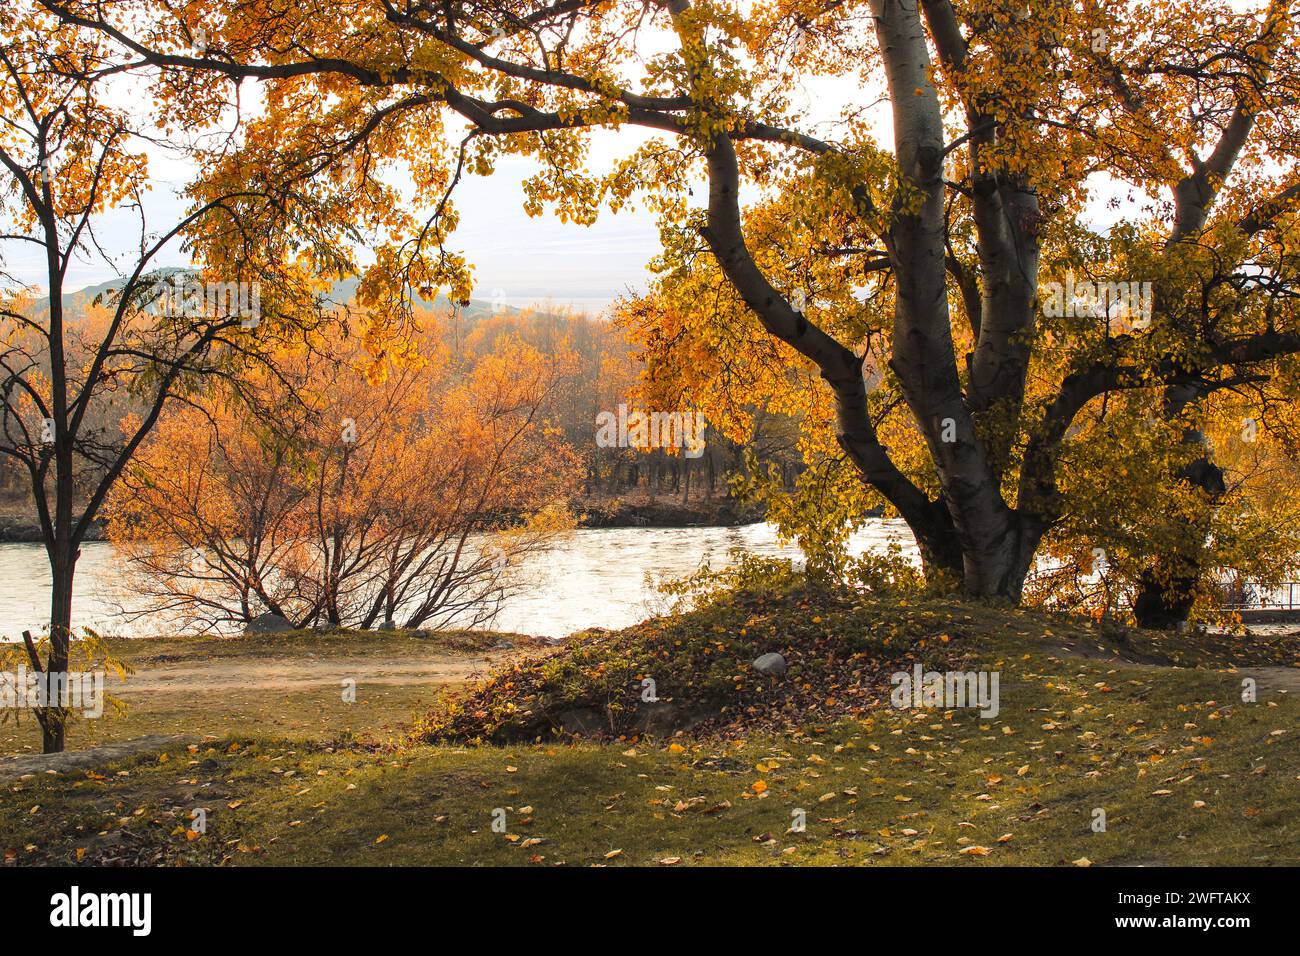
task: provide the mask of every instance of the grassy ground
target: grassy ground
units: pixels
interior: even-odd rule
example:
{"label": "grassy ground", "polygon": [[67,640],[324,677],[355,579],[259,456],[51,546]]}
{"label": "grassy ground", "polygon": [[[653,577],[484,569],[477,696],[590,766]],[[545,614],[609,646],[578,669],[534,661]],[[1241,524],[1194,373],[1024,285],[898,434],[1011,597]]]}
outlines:
{"label": "grassy ground", "polygon": [[[1295,694],[1285,692],[1299,656],[1293,637],[1229,644],[1193,637],[1172,641],[981,605],[804,603],[788,598],[733,602],[631,629],[621,637],[635,654],[669,646],[683,662],[717,656],[718,668],[667,675],[687,695],[703,674],[744,673],[754,642],[790,652],[791,670],[782,683],[793,690],[839,674],[798,658],[796,648],[814,634],[843,657],[895,667],[893,654],[1000,671],[1001,713],[989,721],[970,710],[899,710],[841,688],[796,720],[766,685],[736,691],[761,717],[750,726],[731,718],[668,740],[374,746],[325,727],[227,729],[221,705],[185,725],[218,738],[149,753],[104,769],[10,781],[0,795],[0,843],[7,863],[458,864],[570,865],[817,864],[920,865],[1073,864],[1300,864],[1300,752]],[[583,699],[609,690],[588,660],[552,655],[536,672],[525,666],[508,674],[551,681],[547,691]],[[1260,674],[1258,702],[1241,701],[1241,674],[1215,669],[1227,654],[1240,663],[1283,664]],[[1199,660],[1205,669],[1115,663],[1116,655],[1142,660],[1162,655]],[[412,716],[404,700],[375,718],[376,727]],[[207,833],[187,831],[195,808],[207,810]],[[1098,809],[1105,812],[1105,832],[1094,830]]]}
{"label": "grassy ground", "polygon": [[[318,741],[392,737],[416,713],[431,706],[440,691],[508,655],[490,650],[503,639],[524,644],[527,640],[514,635],[452,633],[433,637],[389,632],[341,633],[300,633],[236,637],[110,640],[110,652],[134,670],[123,685],[110,678],[106,691],[124,702],[124,712],[98,720],[80,720],[69,727],[69,747],[82,748],[156,734],[239,736],[259,735]],[[41,735],[33,717],[19,713],[0,724],[0,754],[39,753]],[[355,703],[344,700],[340,681],[347,677],[358,681]],[[396,661],[403,668],[392,674],[385,669]]]}

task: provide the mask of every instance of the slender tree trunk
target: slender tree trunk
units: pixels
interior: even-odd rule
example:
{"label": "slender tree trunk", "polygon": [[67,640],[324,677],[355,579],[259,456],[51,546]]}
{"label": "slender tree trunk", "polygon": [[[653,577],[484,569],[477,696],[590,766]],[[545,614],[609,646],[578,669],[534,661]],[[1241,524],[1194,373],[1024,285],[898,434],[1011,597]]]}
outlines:
{"label": "slender tree trunk", "polygon": [[[77,553],[69,548],[58,553],[53,564],[50,618],[50,651],[45,668],[46,675],[66,675],[69,667],[72,618],[72,591]],[[50,700],[41,715],[43,753],[57,753],[65,750],[67,713],[59,700]],[[51,680],[48,685],[52,691],[64,682]]]}

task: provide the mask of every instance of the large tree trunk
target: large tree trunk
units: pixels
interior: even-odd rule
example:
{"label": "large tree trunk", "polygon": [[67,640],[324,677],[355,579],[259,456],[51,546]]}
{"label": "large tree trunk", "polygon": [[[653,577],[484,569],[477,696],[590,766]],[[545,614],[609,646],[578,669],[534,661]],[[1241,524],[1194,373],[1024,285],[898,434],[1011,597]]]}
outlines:
{"label": "large tree trunk", "polygon": [[[897,283],[891,365],[930,451],[942,493],[934,502],[897,468],[878,438],[868,411],[863,357],[830,336],[798,310],[768,280],[747,248],[739,207],[739,173],[735,147],[724,132],[708,143],[709,199],[704,237],[726,277],[769,332],[814,362],[836,397],[836,439],[865,481],[889,501],[913,530],[927,573],[956,579],[970,597],[998,597],[1018,601],[1038,534],[1026,535],[1001,495],[1000,476],[976,432],[958,372],[947,298],[947,227],[942,173],[945,145],[942,110],[933,84],[928,46],[917,6],[886,0],[873,0],[872,8],[890,90],[899,173],[910,194],[889,211],[885,241]],[[1026,353],[1015,334],[1028,323],[1036,272],[1036,244],[1008,251],[1029,274],[998,286],[988,308],[996,314],[988,328],[998,335],[979,353],[990,370],[981,379],[988,394],[1002,389],[1013,402],[1019,399]],[[696,25],[678,18],[689,68],[704,75],[699,60],[705,47]],[[862,183],[846,183],[864,216],[877,220],[881,215]],[[1031,198],[1016,193],[1015,201],[1032,208]],[[1000,233],[998,239],[1009,247],[1012,238]]]}
{"label": "large tree trunk", "polygon": [[[1141,628],[1172,629],[1187,621],[1194,603],[1196,589],[1206,571],[1202,562],[1201,548],[1209,535],[1209,514],[1186,529],[1185,548],[1156,556],[1151,567],[1142,573],[1133,606],[1134,619]],[[1227,492],[1223,470],[1212,461],[1206,435],[1197,427],[1187,427],[1181,438],[1184,445],[1199,448],[1202,453],[1178,471],[1177,480],[1201,491],[1210,507]],[[1196,383],[1167,387],[1163,400],[1163,413],[1167,419],[1173,419],[1205,396],[1205,390]]]}
{"label": "large tree trunk", "polygon": [[1139,627],[1152,629],[1172,630],[1188,620],[1194,601],[1193,590],[1199,579],[1198,574],[1182,571],[1158,570],[1149,570],[1142,573],[1133,606],[1135,621]]}
{"label": "large tree trunk", "polygon": [[889,251],[897,282],[892,367],[898,376],[907,402],[928,443],[960,551],[963,588],[968,596],[1018,599],[1024,576],[1019,571],[1021,549],[1015,517],[1002,499],[998,481],[982,442],[977,438],[956,367],[946,284],[946,217],[942,172],[946,137],[924,30],[917,7],[888,0],[873,0],[877,37],[884,59],[894,122],[895,150],[902,178],[921,198],[896,200],[889,232]]}

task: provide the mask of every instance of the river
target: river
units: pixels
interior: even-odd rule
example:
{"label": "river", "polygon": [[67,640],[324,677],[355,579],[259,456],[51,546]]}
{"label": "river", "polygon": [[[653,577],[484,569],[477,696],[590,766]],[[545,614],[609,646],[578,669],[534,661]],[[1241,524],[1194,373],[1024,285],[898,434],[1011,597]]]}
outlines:
{"label": "river", "polygon": [[[532,557],[519,568],[520,588],[503,607],[493,626],[498,630],[558,638],[588,627],[621,628],[664,609],[666,600],[654,589],[654,581],[688,575],[707,561],[714,569],[725,565],[732,549],[768,556],[801,557],[795,545],[781,546],[771,525],[761,523],[735,527],[578,529],[548,553]],[[117,585],[114,546],[106,541],[84,543],[74,591],[74,622],[79,626],[88,626],[106,634],[141,636],[172,631],[163,620],[146,618],[124,623],[119,610],[132,605]],[[24,628],[39,632],[48,620],[50,578],[43,545],[23,543],[0,543],[0,636],[16,641]],[[854,536],[854,552],[885,551],[892,540],[914,553],[913,540],[904,522],[874,520]]]}

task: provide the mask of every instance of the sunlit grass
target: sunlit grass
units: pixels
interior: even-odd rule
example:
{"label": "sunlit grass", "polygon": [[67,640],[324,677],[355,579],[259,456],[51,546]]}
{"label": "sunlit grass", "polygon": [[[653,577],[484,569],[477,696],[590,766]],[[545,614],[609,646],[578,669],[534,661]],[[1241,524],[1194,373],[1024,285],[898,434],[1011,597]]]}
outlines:
{"label": "sunlit grass", "polygon": [[[12,782],[0,798],[0,842],[12,862],[225,862],[230,864],[687,865],[700,864],[1045,865],[1294,864],[1300,861],[1300,758],[1295,735],[1299,705],[1285,694],[1263,690],[1257,703],[1242,702],[1240,676],[1227,671],[1138,668],[1064,657],[1057,650],[1064,628],[1033,615],[957,607],[975,622],[1001,622],[995,633],[967,626],[965,650],[972,664],[1001,671],[1001,713],[989,721],[970,711],[900,711],[885,707],[780,733],[574,744],[557,741],[506,746],[421,745],[395,749],[359,748],[343,740],[267,727],[255,733],[216,731],[222,739],[175,746],[101,771]],[[195,806],[208,810],[208,833],[192,839],[185,832]],[[1094,830],[1098,809],[1105,811],[1105,832]],[[801,810],[807,828],[794,831]]]}

